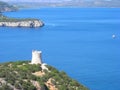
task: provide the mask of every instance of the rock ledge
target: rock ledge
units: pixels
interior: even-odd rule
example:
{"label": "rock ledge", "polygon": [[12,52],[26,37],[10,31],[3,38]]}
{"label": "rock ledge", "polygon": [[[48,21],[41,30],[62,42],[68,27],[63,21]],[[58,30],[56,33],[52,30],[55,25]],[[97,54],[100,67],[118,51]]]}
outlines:
{"label": "rock ledge", "polygon": [[44,23],[42,21],[36,20],[29,20],[27,21],[22,21],[10,22],[11,21],[5,22],[0,22],[0,26],[3,27],[32,27],[30,28],[40,27],[44,26]]}

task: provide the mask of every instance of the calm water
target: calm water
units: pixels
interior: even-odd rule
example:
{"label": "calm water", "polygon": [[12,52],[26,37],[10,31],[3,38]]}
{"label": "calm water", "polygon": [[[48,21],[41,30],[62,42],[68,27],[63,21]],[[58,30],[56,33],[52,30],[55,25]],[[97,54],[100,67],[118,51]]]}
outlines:
{"label": "calm water", "polygon": [[[4,13],[5,15],[13,17],[17,17],[21,18],[30,17],[38,18],[43,20],[45,24],[45,26],[41,28],[16,28],[4,27],[0,27],[0,62],[12,61],[19,60],[30,60],[31,58],[31,52],[33,49],[42,50],[43,52],[43,58],[44,62],[54,66],[60,70],[62,70],[66,71],[69,76],[77,80],[82,83],[88,87],[92,90],[120,90],[120,85],[119,87],[120,81],[120,8],[84,8],[42,8],[40,9],[31,9],[21,10],[17,12],[10,12]],[[112,39],[112,34],[116,34],[116,39]]]}

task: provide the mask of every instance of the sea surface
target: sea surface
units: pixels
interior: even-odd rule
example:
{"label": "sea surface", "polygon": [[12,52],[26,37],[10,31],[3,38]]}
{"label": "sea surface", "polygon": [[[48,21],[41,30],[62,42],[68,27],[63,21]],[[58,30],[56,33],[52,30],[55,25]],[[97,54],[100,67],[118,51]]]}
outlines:
{"label": "sea surface", "polygon": [[[120,90],[120,8],[41,8],[37,9],[22,9],[16,12],[7,12],[3,14],[11,17],[24,18],[28,17],[29,18],[37,18],[42,20],[45,24],[45,26],[41,28],[26,28],[0,27],[0,62],[14,61],[19,60],[31,60],[31,54],[32,50],[41,50],[42,52],[42,58],[44,62],[57,68],[57,69],[65,71],[68,75],[86,86],[92,90]],[[113,34],[117,37],[113,39],[112,37]]]}

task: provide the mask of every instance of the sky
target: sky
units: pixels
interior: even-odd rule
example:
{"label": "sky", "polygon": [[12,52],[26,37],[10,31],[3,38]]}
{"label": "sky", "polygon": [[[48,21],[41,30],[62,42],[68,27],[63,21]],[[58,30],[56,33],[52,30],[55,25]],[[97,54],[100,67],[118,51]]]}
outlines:
{"label": "sky", "polygon": [[57,2],[70,1],[117,1],[115,0],[0,0],[0,1],[11,2],[15,1],[16,2]]}

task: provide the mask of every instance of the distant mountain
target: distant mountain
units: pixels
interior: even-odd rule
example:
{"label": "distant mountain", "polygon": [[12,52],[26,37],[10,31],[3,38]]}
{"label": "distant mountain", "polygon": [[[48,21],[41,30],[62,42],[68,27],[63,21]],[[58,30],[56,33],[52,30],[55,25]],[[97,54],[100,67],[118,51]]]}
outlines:
{"label": "distant mountain", "polygon": [[59,2],[68,1],[72,1],[70,0],[3,0],[1,1],[12,2]]}
{"label": "distant mountain", "polygon": [[0,1],[0,12],[10,11],[14,11],[18,9],[12,5],[10,5],[4,2]]}
{"label": "distant mountain", "polygon": [[[19,1],[19,6],[21,4],[22,5],[24,3],[25,5],[24,6],[28,4],[25,4],[25,3],[31,3],[31,2],[33,3],[29,5],[29,4],[28,5],[28,6],[32,6],[30,5],[35,6],[37,5],[38,6],[55,6],[53,7],[58,6],[67,6],[82,7],[120,7],[120,0],[4,0],[4,1],[12,3],[10,2],[14,2],[15,3],[16,1],[17,5]],[[38,4],[35,5],[35,4],[36,2]],[[34,5],[33,4],[34,2]]]}

